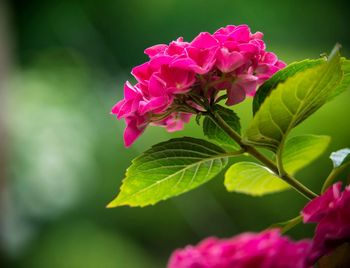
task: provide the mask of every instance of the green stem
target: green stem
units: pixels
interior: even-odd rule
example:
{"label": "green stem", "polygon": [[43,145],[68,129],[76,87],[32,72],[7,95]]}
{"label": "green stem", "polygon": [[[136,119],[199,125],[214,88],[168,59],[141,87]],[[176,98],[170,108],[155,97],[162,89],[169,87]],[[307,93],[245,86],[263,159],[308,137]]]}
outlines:
{"label": "green stem", "polygon": [[283,234],[293,228],[297,225],[302,222],[302,216],[300,215],[298,216],[293,218],[287,221],[274,224],[269,227],[269,229],[276,228],[280,228],[282,234]]}
{"label": "green stem", "polygon": [[303,221],[303,219],[301,215],[298,216],[288,221],[288,223],[283,227],[281,231],[282,233],[282,234],[288,231],[293,228],[297,225]]}
{"label": "green stem", "polygon": [[275,163],[265,156],[252,146],[246,144],[242,141],[241,136],[228,125],[216,111],[210,110],[209,109],[208,114],[214,122],[228,134],[243,150],[249,154],[254,157],[275,173],[275,175],[283,180],[308,199],[312,199],[319,196],[313,192],[297,180],[287,173],[279,175],[279,170]]}
{"label": "green stem", "polygon": [[330,185],[331,186],[336,177],[345,169],[350,166],[350,162],[347,162],[347,163],[338,167],[333,169],[325,181],[322,187],[321,193],[324,193],[327,189]]}
{"label": "green stem", "polygon": [[279,176],[283,176],[287,174],[287,173],[284,168],[282,158],[282,151],[284,147],[285,138],[283,138],[276,153],[276,163],[278,170]]}

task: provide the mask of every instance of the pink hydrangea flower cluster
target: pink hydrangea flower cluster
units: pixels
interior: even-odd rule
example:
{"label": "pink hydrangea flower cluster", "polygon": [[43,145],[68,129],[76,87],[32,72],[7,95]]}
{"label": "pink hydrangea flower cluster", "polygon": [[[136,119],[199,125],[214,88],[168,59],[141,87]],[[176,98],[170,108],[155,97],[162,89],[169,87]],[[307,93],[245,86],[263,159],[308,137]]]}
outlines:
{"label": "pink hydrangea flower cluster", "polygon": [[309,202],[302,211],[303,219],[305,223],[318,223],[316,229],[311,253],[309,259],[310,263],[314,263],[322,256],[328,253],[333,249],[345,242],[350,242],[350,186],[347,186],[343,192],[342,189],[342,183],[338,182],[330,187],[325,193]]}
{"label": "pink hydrangea flower cluster", "polygon": [[247,25],[236,26],[230,25],[220,29],[213,34],[202,32],[190,42],[185,42],[183,38],[179,38],[168,45],[162,44],[153,46],[144,50],[150,60],[132,69],[132,74],[137,80],[135,86],[128,82],[124,86],[124,99],[117,103],[112,109],[112,113],[116,115],[118,119],[124,118],[127,126],[124,135],[125,146],[130,146],[141,134],[148,124],[163,126],[169,131],[176,131],[182,129],[184,124],[189,121],[191,115],[201,110],[200,105],[194,100],[199,98],[205,102],[212,103],[217,99],[219,91],[225,90],[227,94],[226,105],[233,105],[244,100],[246,95],[253,96],[257,87],[286,65],[273,53],[265,50],[266,46],[262,39],[263,35],[261,32],[252,33]]}
{"label": "pink hydrangea flower cluster", "polygon": [[285,237],[282,237],[277,229],[273,229],[260,233],[244,233],[230,239],[221,240],[216,238],[209,238],[203,241],[196,246],[187,246],[186,248],[175,251],[172,255],[168,264],[168,268],[253,268],[302,268],[309,267],[306,262],[307,257],[312,243],[308,240],[294,242]]}

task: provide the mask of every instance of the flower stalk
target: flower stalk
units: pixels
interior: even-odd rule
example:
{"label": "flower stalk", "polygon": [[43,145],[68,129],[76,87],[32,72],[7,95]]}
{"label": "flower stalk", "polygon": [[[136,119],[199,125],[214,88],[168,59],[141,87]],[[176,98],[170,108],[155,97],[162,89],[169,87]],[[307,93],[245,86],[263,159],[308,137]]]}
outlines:
{"label": "flower stalk", "polygon": [[349,162],[345,164],[333,169],[325,181],[322,187],[321,193],[324,193],[333,183],[333,182],[338,175],[344,170],[348,167],[350,166],[350,162]]}
{"label": "flower stalk", "polygon": [[212,109],[207,110],[207,115],[223,130],[247,153],[254,157],[272,171],[274,174],[287,183],[298,192],[308,199],[310,200],[318,196],[318,195],[309,189],[308,188],[286,172],[280,175],[279,170],[276,164],[260,152],[254,147],[244,143],[240,135],[228,125],[218,113]]}

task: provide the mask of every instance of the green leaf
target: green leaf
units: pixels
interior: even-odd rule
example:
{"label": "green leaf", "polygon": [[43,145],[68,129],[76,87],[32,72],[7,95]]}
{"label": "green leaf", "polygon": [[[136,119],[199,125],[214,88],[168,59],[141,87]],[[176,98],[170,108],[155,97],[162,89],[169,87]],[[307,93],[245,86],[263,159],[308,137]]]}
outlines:
{"label": "green leaf", "polygon": [[226,171],[224,184],[227,190],[231,192],[236,192],[248,194],[254,196],[260,196],[284,190],[289,188],[290,186],[278,177],[271,171],[267,168],[258,164],[251,162],[240,162],[234,164]]}
{"label": "green leaf", "polygon": [[[227,171],[225,175],[225,185],[228,191],[231,191],[243,193],[255,196],[260,196],[288,189],[290,186],[267,168],[258,164],[250,162],[238,162],[240,163],[233,164]],[[287,141],[283,154],[283,161],[285,169],[291,174],[293,174],[320,156],[326,149],[330,141],[330,137],[326,136],[305,135],[303,136],[296,136]]]}
{"label": "green leaf", "polygon": [[[205,117],[203,124],[203,131],[206,136],[210,139],[212,139],[218,143],[218,144],[235,148],[238,148],[238,146],[227,133],[222,130],[210,117]],[[237,116],[235,112],[227,108],[225,108],[219,105],[215,105],[214,109],[215,109],[228,125],[232,128],[238,133],[241,131],[240,120],[238,116]]]}
{"label": "green leaf", "polygon": [[211,179],[221,171],[226,165],[228,161],[225,151],[216,145],[204,140],[186,137],[184,138],[178,138],[157,144],[132,161],[132,165],[128,169],[119,194],[116,199],[111,202],[107,207],[113,207],[125,205],[136,206],[141,206],[152,205],[158,202],[183,193],[195,188]]}
{"label": "green leaf", "polygon": [[332,153],[330,156],[331,161],[332,160],[334,168],[337,168],[341,166],[342,165],[347,164],[345,163],[350,162],[350,148],[346,148],[342,149]]}
{"label": "green leaf", "polygon": [[[253,114],[255,114],[259,109],[261,105],[269,94],[276,88],[279,83],[283,82],[289,78],[297,73],[316,66],[326,61],[325,57],[318,59],[307,59],[299,62],[295,62],[282,69],[276,73],[268,80],[264,84],[260,86],[254,97],[253,102]],[[330,100],[344,91],[349,88],[350,82],[350,61],[345,59],[346,58],[341,58],[341,68],[344,74],[342,81],[330,96]]]}
{"label": "green leaf", "polygon": [[265,147],[275,152],[279,150],[280,144],[283,143],[288,133],[296,126],[307,118],[327,102],[337,89],[343,77],[343,73],[341,69],[340,58],[337,48],[335,48],[327,62],[322,63],[297,73],[276,87],[265,100],[258,111],[255,115],[245,134],[244,141],[251,145]]}
{"label": "green leaf", "polygon": [[283,151],[283,158],[284,167],[288,173],[293,174],[319,157],[327,148],[331,140],[329,136],[305,135],[301,136],[297,136],[292,138],[287,141],[285,147]]}
{"label": "green leaf", "polygon": [[299,62],[295,62],[282,69],[276,73],[268,80],[261,86],[259,88],[254,97],[253,102],[253,114],[255,114],[259,109],[261,105],[272,90],[276,88],[279,83],[283,82],[289,78],[297,73],[316,66],[326,61],[322,58],[313,60],[307,59]]}

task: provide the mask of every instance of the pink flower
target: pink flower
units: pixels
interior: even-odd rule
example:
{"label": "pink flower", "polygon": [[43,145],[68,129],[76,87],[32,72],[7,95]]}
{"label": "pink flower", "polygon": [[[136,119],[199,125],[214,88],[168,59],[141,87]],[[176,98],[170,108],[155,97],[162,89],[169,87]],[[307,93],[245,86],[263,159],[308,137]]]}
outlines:
{"label": "pink flower", "polygon": [[342,183],[338,182],[330,187],[325,193],[309,202],[302,211],[303,219],[305,223],[318,223],[316,229],[311,253],[309,259],[310,263],[314,263],[322,256],[328,253],[335,248],[345,242],[350,242],[350,186],[347,186],[344,191],[341,191]]}
{"label": "pink flower", "polygon": [[[206,109],[200,103],[196,103],[191,96],[195,96],[209,103],[215,103],[220,91],[225,90],[227,94],[226,105],[234,105],[244,100],[246,96],[254,96],[257,87],[286,65],[279,61],[275,54],[265,50],[266,46],[262,39],[262,32],[252,33],[247,25],[234,26],[230,25],[220,29],[213,34],[206,32],[201,33],[190,42],[185,42],[181,37],[167,45],[163,44],[156,45],[146,49],[145,53],[150,59],[146,62],[133,68],[131,73],[138,82],[134,87],[128,81],[124,87],[124,99],[119,102],[111,109],[118,119],[124,118],[127,122],[127,128],[124,134],[125,143],[130,145],[149,124],[165,127],[169,131],[175,131],[183,128],[184,123],[188,122],[191,113],[197,113]],[[130,123],[137,117],[137,122]]]}
{"label": "pink flower", "polygon": [[306,263],[306,259],[311,245],[311,241],[306,240],[294,242],[285,237],[282,237],[277,229],[258,233],[244,233],[230,239],[226,239],[208,238],[201,242],[196,246],[187,246],[186,248],[177,250],[173,253],[168,264],[168,268],[254,268],[301,268],[308,267]]}

